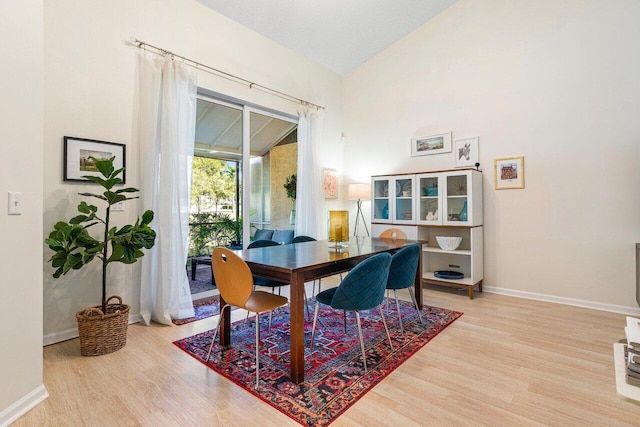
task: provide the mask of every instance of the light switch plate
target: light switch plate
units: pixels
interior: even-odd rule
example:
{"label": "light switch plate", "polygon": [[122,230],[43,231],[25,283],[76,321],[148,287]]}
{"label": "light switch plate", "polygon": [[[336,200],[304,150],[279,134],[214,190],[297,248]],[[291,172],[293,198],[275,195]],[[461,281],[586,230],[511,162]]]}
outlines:
{"label": "light switch plate", "polygon": [[124,211],[124,204],[123,202],[119,202],[114,204],[111,206],[111,211]]}
{"label": "light switch plate", "polygon": [[8,215],[22,215],[22,203],[21,201],[22,193],[18,192],[8,192]]}

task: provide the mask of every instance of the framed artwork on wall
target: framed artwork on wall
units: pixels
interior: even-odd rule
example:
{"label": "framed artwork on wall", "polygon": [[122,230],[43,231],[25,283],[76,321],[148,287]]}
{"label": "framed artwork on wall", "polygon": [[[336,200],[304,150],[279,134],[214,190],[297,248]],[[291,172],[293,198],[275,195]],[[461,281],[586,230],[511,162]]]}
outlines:
{"label": "framed artwork on wall", "polygon": [[335,169],[323,168],[323,181],[324,197],[327,199],[338,199],[338,191],[337,174]]}
{"label": "framed artwork on wall", "polygon": [[510,157],[494,158],[494,184],[496,190],[509,189],[521,189],[525,187],[524,178],[524,156],[512,156]]}
{"label": "framed artwork on wall", "polygon": [[411,139],[411,156],[418,156],[438,154],[451,152],[451,132],[441,134],[421,137]]}
{"label": "framed artwork on wall", "polygon": [[[101,158],[108,158],[115,157],[113,164],[116,170],[126,166],[126,148],[125,144],[115,143],[103,141],[64,136],[64,154],[63,177],[64,181],[69,181],[92,182],[82,177],[87,175],[102,177],[90,157]],[[121,175],[124,185],[126,176],[124,170]]]}
{"label": "framed artwork on wall", "polygon": [[453,150],[455,158],[455,168],[464,167],[470,167],[475,166],[475,164],[479,162],[478,143],[478,137],[471,138],[468,138],[455,140]]}

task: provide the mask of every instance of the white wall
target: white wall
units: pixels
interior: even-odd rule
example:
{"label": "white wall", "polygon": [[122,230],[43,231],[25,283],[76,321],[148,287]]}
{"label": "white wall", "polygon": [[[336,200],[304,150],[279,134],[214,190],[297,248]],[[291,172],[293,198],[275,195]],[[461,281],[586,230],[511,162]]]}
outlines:
{"label": "white wall", "polygon": [[[493,290],[528,296],[536,296],[616,310],[638,306],[635,301],[635,243],[640,241],[639,167],[640,119],[640,28],[636,22],[640,12],[640,1],[594,1],[461,0],[432,20],[346,76],[344,80],[345,166],[351,181],[366,181],[369,175],[453,168],[454,153],[410,158],[409,138],[452,130],[454,138],[479,136],[480,161],[484,176],[485,258],[485,286]],[[494,191],[493,158],[512,155],[525,155],[526,189]]]}
{"label": "white wall", "polygon": [[[43,41],[42,2],[38,0],[13,0],[0,2],[0,52],[0,68],[4,69],[0,83],[0,173],[0,278],[0,300],[2,304],[0,315],[0,425],[7,424],[47,396],[42,381],[42,273],[39,260],[43,251],[42,234],[42,164],[43,138],[42,134],[43,112]],[[9,191],[22,193],[23,215],[7,216],[8,196]]]}
{"label": "white wall", "polygon": [[[94,186],[62,182],[63,135],[123,143],[127,145],[127,184],[137,185],[137,165],[139,161],[135,139],[136,49],[124,43],[132,36],[189,58],[326,107],[322,166],[339,167],[328,154],[340,148],[341,116],[341,77],[317,65],[191,0],[128,0],[102,1],[50,0],[44,4],[45,46],[45,107],[44,228],[47,233],[56,221],[72,217],[81,198],[76,193],[91,190]],[[56,280],[51,277],[53,270],[47,262],[51,254],[47,248],[44,255],[44,326],[45,344],[76,336],[75,312],[100,302],[100,277],[98,262]],[[296,114],[296,104],[200,71],[197,82],[201,87],[291,114]],[[120,294],[132,307],[132,320],[137,317],[140,293],[135,279],[138,266],[114,265],[109,272],[108,294]],[[135,202],[128,202],[125,213],[113,213],[115,222],[132,221],[138,207]]]}

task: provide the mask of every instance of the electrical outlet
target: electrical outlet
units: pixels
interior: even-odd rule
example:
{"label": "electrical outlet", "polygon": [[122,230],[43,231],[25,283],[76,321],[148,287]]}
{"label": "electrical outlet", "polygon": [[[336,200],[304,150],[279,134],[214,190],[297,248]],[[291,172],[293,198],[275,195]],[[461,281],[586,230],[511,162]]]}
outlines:
{"label": "electrical outlet", "polygon": [[123,202],[119,202],[114,204],[111,206],[111,211],[124,211],[124,204]]}

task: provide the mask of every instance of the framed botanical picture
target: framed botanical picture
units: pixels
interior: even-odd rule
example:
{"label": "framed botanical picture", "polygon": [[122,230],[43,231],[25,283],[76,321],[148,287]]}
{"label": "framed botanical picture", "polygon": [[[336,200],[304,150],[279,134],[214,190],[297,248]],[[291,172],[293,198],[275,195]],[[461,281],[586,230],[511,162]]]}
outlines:
{"label": "framed botanical picture", "polygon": [[323,168],[323,181],[324,197],[327,199],[338,199],[338,191],[337,174],[335,169]]}
{"label": "framed botanical picture", "polygon": [[[64,181],[72,181],[91,182],[84,178],[85,175],[94,176],[102,176],[98,171],[95,164],[90,158],[108,158],[115,157],[113,164],[116,169],[125,167],[126,163],[126,147],[124,144],[95,140],[64,136],[64,154],[63,177]],[[125,182],[125,170],[121,175],[123,183]]]}
{"label": "framed botanical picture", "polygon": [[521,189],[525,187],[524,164],[524,156],[514,156],[510,157],[494,158],[494,181],[496,190],[507,189]]}
{"label": "framed botanical picture", "polygon": [[437,154],[451,152],[451,132],[450,132],[429,136],[414,138],[411,141],[411,156],[417,156]]}
{"label": "framed botanical picture", "polygon": [[459,139],[454,141],[454,146],[453,150],[455,158],[455,168],[475,166],[475,164],[479,162],[478,143],[478,137],[472,137],[474,138]]}

